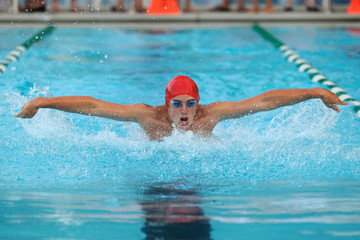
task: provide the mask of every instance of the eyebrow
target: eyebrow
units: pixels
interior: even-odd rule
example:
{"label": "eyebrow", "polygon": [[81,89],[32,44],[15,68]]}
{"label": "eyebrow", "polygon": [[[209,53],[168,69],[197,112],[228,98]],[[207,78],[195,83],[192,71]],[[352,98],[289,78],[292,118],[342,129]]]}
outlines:
{"label": "eyebrow", "polygon": [[[173,99],[173,100],[170,101],[182,102],[184,101],[178,100]],[[196,99],[191,99],[189,100],[185,101],[187,102],[192,101],[196,101]]]}

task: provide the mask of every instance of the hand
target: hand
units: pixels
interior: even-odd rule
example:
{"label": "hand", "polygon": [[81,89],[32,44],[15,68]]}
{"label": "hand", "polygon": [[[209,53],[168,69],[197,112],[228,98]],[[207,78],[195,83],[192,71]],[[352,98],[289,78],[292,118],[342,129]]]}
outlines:
{"label": "hand", "polygon": [[330,91],[326,90],[327,89],[317,88],[321,91],[321,95],[320,98],[326,106],[333,109],[338,112],[340,112],[340,111],[339,107],[334,104],[343,105],[347,105],[349,104],[339,99],[338,96]]}
{"label": "hand", "polygon": [[27,118],[31,118],[37,114],[39,108],[38,105],[42,98],[43,97],[39,97],[34,99],[33,99],[29,101],[21,108],[21,112],[15,115],[14,117]]}

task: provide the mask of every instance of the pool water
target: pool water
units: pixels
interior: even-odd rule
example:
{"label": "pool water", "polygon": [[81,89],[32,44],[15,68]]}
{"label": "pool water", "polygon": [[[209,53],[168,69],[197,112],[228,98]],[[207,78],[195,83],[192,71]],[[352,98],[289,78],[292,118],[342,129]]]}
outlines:
{"label": "pool water", "polygon": [[[142,102],[151,105],[164,105],[164,89],[168,81],[176,75],[184,74],[193,78],[199,85],[201,104],[208,104],[214,101],[235,101],[251,97],[272,89],[322,87],[310,80],[307,74],[298,72],[296,66],[286,62],[280,52],[249,28],[204,29],[167,31],[140,31],[105,28],[57,28],[53,33],[29,49],[0,76],[0,150],[0,239],[360,239],[360,123],[351,106],[341,106],[341,114],[325,107],[320,100],[313,100],[268,112],[259,113],[239,119],[221,122],[214,130],[212,137],[204,138],[176,131],[161,142],[149,141],[139,125],[45,109],[41,109],[33,119],[17,119],[13,117],[25,102],[37,96],[87,95],[103,100],[122,104]],[[269,28],[268,30],[355,98],[360,100],[360,36],[350,29],[304,28]],[[0,29],[0,49],[1,58],[40,29]]]}

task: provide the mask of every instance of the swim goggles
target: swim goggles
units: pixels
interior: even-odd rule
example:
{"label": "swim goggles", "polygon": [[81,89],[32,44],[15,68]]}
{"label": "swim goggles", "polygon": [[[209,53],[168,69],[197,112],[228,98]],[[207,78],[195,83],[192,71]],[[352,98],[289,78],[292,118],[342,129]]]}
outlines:
{"label": "swim goggles", "polygon": [[[170,102],[173,107],[175,108],[179,108],[183,106],[183,105],[182,101],[176,100],[171,100]],[[197,103],[198,102],[194,99],[190,100],[189,99],[186,103],[186,106],[189,108],[193,108]]]}

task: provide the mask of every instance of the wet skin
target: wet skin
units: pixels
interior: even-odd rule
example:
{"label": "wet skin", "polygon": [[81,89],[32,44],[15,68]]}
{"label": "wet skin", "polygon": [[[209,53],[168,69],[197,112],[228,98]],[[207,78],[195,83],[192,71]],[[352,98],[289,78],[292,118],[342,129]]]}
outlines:
{"label": "wet skin", "polygon": [[194,100],[197,101],[193,97],[185,95],[181,95],[172,99],[172,101],[177,101],[181,102],[182,106],[178,108],[174,107],[170,101],[170,103],[168,109],[168,111],[169,117],[172,123],[174,123],[177,128],[185,130],[189,129],[192,124],[197,113],[197,104],[193,107],[188,107],[187,104],[188,101]]}
{"label": "wet skin", "polygon": [[162,140],[163,137],[171,135],[174,128],[186,131],[190,131],[205,136],[210,134],[218,122],[225,120],[238,118],[258,112],[272,110],[284,106],[292,105],[301,102],[312,99],[321,99],[326,106],[336,111],[340,112],[338,105],[347,105],[347,103],[342,101],[333,93],[325,89],[319,88],[312,89],[289,89],[273,90],[266,92],[254,97],[234,102],[216,102],[206,105],[201,105],[197,103],[193,106],[186,104],[195,98],[187,95],[180,95],[173,98],[172,101],[178,101],[183,106],[176,108],[170,103],[168,108],[166,105],[155,106],[151,106],[144,104],[119,104],[103,101],[87,96],[69,96],[49,98],[38,97],[26,103],[15,117],[28,118],[32,118],[40,108],[49,108],[54,109],[91,116],[103,117],[120,121],[137,122],[144,129],[150,140]]}

